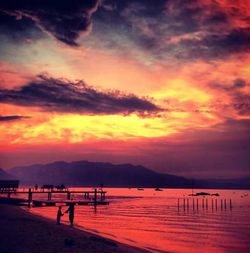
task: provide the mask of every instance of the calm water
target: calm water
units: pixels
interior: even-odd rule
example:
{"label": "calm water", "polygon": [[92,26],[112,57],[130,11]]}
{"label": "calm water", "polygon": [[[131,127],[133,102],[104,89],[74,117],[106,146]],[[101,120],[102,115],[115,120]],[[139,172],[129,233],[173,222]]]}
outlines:
{"label": "calm water", "polygon": [[[164,191],[158,192],[153,189],[145,189],[143,192],[136,189],[111,189],[106,189],[108,193],[109,206],[98,206],[96,212],[92,206],[76,206],[75,213],[75,227],[97,233],[124,243],[147,249],[153,252],[169,252],[190,253],[201,252],[206,253],[210,252],[217,253],[250,253],[250,191],[242,190],[203,190],[212,193],[219,193],[221,197],[205,197],[205,202],[208,198],[208,209],[202,207],[202,197],[195,197],[194,210],[193,207],[193,199],[189,196],[189,209],[183,209],[183,200],[180,201],[180,207],[178,212],[177,203],[177,198],[188,197],[192,190],[174,189],[164,189]],[[56,216],[57,207],[43,207],[41,208],[31,208],[30,211],[37,214],[54,219]],[[221,204],[220,200],[227,198],[227,209],[221,210]],[[68,215],[62,217],[62,222],[68,224]],[[229,202],[231,197],[233,207],[230,211]],[[197,211],[196,202],[199,198],[199,207]],[[78,199],[82,196],[74,196],[74,199]],[[215,199],[217,199],[217,211],[215,204]],[[212,198],[214,201],[214,205],[212,209]],[[62,208],[66,211],[66,206]]]}

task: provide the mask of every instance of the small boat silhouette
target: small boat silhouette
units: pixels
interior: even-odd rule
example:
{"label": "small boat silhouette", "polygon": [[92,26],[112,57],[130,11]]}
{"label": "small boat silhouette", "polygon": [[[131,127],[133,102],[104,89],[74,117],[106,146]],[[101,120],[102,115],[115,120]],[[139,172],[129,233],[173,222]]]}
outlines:
{"label": "small boat silhouette", "polygon": [[159,188],[155,188],[155,191],[163,191],[163,189]]}
{"label": "small boat silhouette", "polygon": [[137,188],[137,190],[141,191],[145,191],[144,190],[143,188]]}
{"label": "small boat silhouette", "polygon": [[215,193],[211,194],[207,192],[200,192],[193,194],[189,194],[189,196],[220,196],[219,193]]}

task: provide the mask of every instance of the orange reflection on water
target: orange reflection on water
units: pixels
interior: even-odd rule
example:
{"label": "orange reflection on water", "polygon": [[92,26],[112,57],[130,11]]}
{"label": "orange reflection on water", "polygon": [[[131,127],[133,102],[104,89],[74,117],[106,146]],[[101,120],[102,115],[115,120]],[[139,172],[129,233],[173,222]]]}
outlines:
{"label": "orange reflection on water", "polygon": [[[75,224],[78,228],[100,234],[106,237],[155,252],[178,252],[182,253],[197,252],[202,252],[206,253],[213,252],[220,253],[235,252],[247,253],[250,246],[250,243],[248,239],[250,235],[249,230],[250,224],[249,217],[250,191],[230,190],[198,190],[213,193],[219,193],[220,197],[204,197],[209,201],[208,209],[202,207],[202,197],[199,197],[199,208],[193,207],[192,203],[191,190],[169,189],[158,191],[151,189],[137,190],[139,189],[127,189],[123,188],[119,189],[107,188],[110,204],[109,206],[98,206],[96,211],[91,206],[76,206],[75,219]],[[45,207],[43,208],[32,208],[31,211],[40,215],[55,219],[57,207]],[[227,203],[227,209],[220,209],[220,199],[232,199],[233,207],[231,211]],[[183,208],[183,198],[189,198],[189,208]],[[212,198],[218,200],[217,210],[211,206],[211,202]],[[65,215],[61,221],[68,224],[68,217]],[[179,212],[177,206],[177,199],[180,198]],[[75,200],[81,196],[74,196]]]}

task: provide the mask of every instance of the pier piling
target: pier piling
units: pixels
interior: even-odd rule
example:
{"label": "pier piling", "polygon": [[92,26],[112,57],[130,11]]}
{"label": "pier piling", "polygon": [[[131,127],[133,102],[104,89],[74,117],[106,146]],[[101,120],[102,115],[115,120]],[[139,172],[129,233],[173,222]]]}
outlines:
{"label": "pier piling", "polygon": [[52,198],[52,193],[50,192],[48,192],[48,200],[49,202]]}
{"label": "pier piling", "polygon": [[67,200],[70,200],[71,196],[71,194],[68,190],[67,195]]}
{"label": "pier piling", "polygon": [[32,206],[31,205],[32,197],[32,193],[31,188],[29,188],[28,195],[28,207]]}
{"label": "pier piling", "polygon": [[95,187],[94,194],[94,204],[96,207],[97,201],[97,189]]}

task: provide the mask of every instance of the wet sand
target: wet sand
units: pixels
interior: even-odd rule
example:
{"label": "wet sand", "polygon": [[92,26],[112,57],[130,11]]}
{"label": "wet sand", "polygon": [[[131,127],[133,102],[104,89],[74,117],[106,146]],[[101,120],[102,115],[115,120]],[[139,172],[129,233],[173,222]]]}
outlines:
{"label": "wet sand", "polygon": [[0,253],[58,253],[71,252],[76,253],[80,252],[89,253],[138,253],[147,252],[147,251],[122,244],[109,239],[86,232],[64,224],[56,225],[53,221],[27,212],[19,207],[0,204]]}

